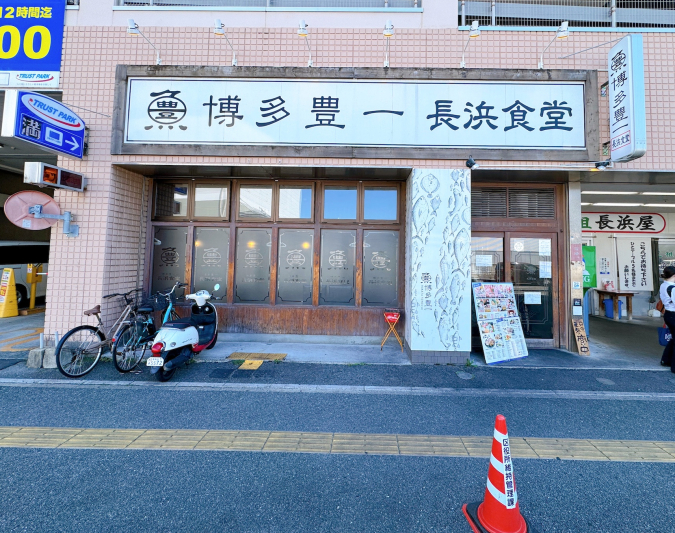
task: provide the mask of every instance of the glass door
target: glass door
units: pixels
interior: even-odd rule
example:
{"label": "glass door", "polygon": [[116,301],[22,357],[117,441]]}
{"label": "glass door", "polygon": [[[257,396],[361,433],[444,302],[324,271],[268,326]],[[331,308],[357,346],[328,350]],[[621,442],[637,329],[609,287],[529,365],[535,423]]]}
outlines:
{"label": "glass door", "polygon": [[542,347],[557,346],[557,306],[553,304],[558,301],[557,280],[557,260],[556,256],[557,238],[556,233],[537,234],[511,233],[506,234],[510,260],[506,279],[514,284],[514,291],[524,333],[529,345]]}
{"label": "glass door", "polygon": [[[532,234],[513,232],[493,233],[473,232],[471,243],[471,281],[494,282],[512,282],[519,314],[527,344],[531,347],[555,347],[559,346],[558,323],[558,309],[557,235],[553,233]],[[480,341],[474,308],[472,304],[472,346],[480,347]]]}

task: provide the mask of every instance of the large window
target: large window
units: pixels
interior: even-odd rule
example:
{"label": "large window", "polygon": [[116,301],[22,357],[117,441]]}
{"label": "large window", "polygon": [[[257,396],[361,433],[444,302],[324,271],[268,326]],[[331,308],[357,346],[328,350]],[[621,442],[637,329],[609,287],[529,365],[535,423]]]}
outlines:
{"label": "large window", "polygon": [[281,179],[156,180],[154,196],[153,217],[152,291],[167,288],[177,281],[188,281],[191,291],[220,287],[216,294],[227,304],[294,306],[396,307],[402,300],[402,255],[400,245],[403,209],[400,183],[315,181]]}

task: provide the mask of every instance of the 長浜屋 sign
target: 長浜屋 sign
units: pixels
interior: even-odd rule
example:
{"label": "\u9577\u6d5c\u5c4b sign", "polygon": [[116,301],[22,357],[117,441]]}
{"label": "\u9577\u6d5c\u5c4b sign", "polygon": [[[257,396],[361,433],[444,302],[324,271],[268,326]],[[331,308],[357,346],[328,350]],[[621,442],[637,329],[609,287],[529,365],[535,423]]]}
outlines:
{"label": "\u9577\u6d5c\u5c4b sign", "polygon": [[0,88],[30,87],[35,89],[58,88],[62,49],[66,0],[4,0],[0,6]]}
{"label": "\u9577\u6d5c\u5c4b sign", "polygon": [[359,149],[362,154],[417,157],[430,156],[433,149],[439,157],[449,157],[447,149],[462,150],[480,157],[493,159],[542,158],[555,153],[565,160],[583,158],[589,151],[589,118],[587,81],[583,79],[554,81],[500,80],[331,79],[320,78],[174,78],[129,76],[125,87],[118,85],[118,99],[124,89],[124,118],[116,117],[113,153],[225,154],[227,149],[239,155],[285,154],[340,155]]}
{"label": "\u9577\u6d5c\u5c4b sign", "polygon": [[62,103],[43,95],[31,92],[14,90],[8,90],[5,94],[1,135],[5,137],[14,137],[29,142],[49,151],[81,159],[83,155],[85,140],[85,123],[79,116]]}
{"label": "\u9577\u6d5c\u5c4b sign", "polygon": [[582,224],[582,232],[591,233],[630,233],[655,234],[662,233],[666,227],[666,220],[661,214],[655,213],[600,212],[583,212],[581,220]]}

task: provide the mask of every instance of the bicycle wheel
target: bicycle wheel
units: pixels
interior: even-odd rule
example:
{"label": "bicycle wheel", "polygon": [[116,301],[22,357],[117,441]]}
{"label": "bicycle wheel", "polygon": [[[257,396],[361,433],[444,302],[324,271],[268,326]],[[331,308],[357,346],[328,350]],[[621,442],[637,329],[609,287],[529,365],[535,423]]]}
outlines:
{"label": "bicycle wheel", "polygon": [[104,334],[95,327],[88,325],[83,325],[74,328],[64,335],[58,344],[55,351],[55,356],[58,369],[65,376],[71,378],[79,378],[91,371],[98,362],[101,356],[103,350],[105,338]]}
{"label": "bicycle wheel", "polygon": [[[112,357],[115,368],[121,373],[125,373],[131,371],[140,363],[144,356],[147,348],[147,342],[138,343],[140,339],[137,328],[130,325],[125,325],[120,331],[118,336],[112,348]],[[142,334],[147,335],[147,329],[142,327]]]}

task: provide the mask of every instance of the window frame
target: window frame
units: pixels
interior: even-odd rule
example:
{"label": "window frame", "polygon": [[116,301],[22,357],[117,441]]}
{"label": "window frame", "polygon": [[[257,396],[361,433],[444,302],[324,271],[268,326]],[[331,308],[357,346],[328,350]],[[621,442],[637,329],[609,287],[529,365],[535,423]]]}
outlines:
{"label": "window frame", "polygon": [[[191,210],[194,196],[191,190],[192,186],[192,183],[190,179],[171,179],[169,180],[156,180],[153,185],[152,206],[152,220],[155,221],[170,222],[174,221],[179,222],[191,221]],[[156,215],[157,201],[157,192],[160,185],[177,185],[187,184],[187,193],[186,216],[172,216]]]}
{"label": "window frame", "polygon": [[[253,180],[238,180],[236,186],[236,206],[234,206],[236,215],[235,220],[236,223],[252,223],[256,224],[263,223],[274,223],[276,201],[275,203],[275,182],[268,180]],[[257,218],[241,218],[240,211],[241,188],[253,188],[257,186],[262,187],[270,187],[272,195],[271,200],[271,209],[270,218],[265,218],[261,217]]]}
{"label": "window frame", "polygon": [[[189,205],[192,209],[192,216],[189,220],[196,221],[210,221],[217,222],[221,221],[228,222],[230,219],[230,215],[232,207],[232,190],[231,181],[228,179],[217,180],[200,179],[192,181],[192,196],[191,201],[189,198]],[[201,216],[196,214],[196,189],[200,186],[209,185],[216,187],[227,189],[227,205],[225,217]]]}
{"label": "window frame", "polygon": [[[364,225],[391,225],[400,224],[401,216],[401,187],[399,182],[375,182],[369,181],[367,182],[361,182],[362,187],[361,192],[362,199],[361,202],[361,211],[359,214],[360,218],[359,222]],[[395,219],[386,220],[370,219],[365,219],[365,189],[378,189],[392,189],[396,190],[396,215]]]}
{"label": "window frame", "polygon": [[[274,220],[275,223],[288,224],[314,224],[315,220],[316,190],[317,190],[316,181],[306,181],[304,182],[296,180],[293,181],[275,182],[275,190],[273,190],[273,204],[276,204],[273,214]],[[310,218],[282,218],[279,213],[280,203],[280,192],[282,187],[289,188],[310,188],[312,192],[311,205],[310,211],[311,215]],[[306,187],[308,183],[310,186]]]}

